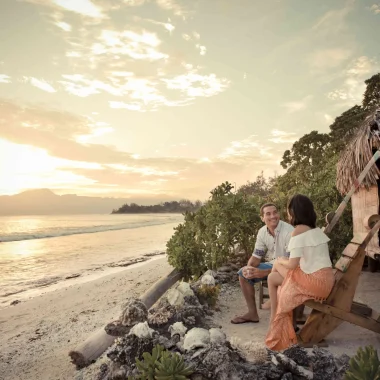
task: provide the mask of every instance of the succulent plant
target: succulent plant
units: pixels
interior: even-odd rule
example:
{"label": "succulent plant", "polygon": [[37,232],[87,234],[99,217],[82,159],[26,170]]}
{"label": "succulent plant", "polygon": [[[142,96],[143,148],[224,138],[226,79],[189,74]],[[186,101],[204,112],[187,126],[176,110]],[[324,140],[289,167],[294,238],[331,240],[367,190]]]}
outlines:
{"label": "succulent plant", "polygon": [[139,371],[138,375],[134,377],[129,377],[129,380],[186,380],[193,372],[190,367],[187,367],[181,355],[167,351],[161,345],[156,345],[153,349],[151,354],[146,351],[143,355],[143,360],[136,359],[136,365]]}
{"label": "succulent plant", "polygon": [[356,355],[350,359],[349,368],[345,375],[345,380],[380,380],[380,363],[376,349],[373,348],[373,346],[368,346],[363,349],[362,347],[359,348]]}

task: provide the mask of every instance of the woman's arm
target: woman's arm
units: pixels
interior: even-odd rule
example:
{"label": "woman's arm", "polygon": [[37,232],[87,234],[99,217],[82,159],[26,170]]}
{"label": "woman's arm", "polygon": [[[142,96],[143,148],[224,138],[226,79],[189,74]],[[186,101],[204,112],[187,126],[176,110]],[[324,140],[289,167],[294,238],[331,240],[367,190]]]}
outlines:
{"label": "woman's arm", "polygon": [[288,269],[294,269],[298,267],[300,262],[300,257],[291,258],[289,259],[282,257],[281,257],[277,259],[278,263]]}

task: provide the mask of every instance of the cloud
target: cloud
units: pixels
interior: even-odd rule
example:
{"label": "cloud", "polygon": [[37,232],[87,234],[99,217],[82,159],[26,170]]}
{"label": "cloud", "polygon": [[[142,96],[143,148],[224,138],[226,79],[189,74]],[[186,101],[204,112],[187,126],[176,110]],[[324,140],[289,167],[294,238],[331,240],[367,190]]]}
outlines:
{"label": "cloud", "polygon": [[289,102],[282,104],[282,107],[286,108],[289,114],[301,111],[301,110],[306,109],[313,97],[310,95],[307,96],[302,99],[303,100],[297,101]]}
{"label": "cloud", "polygon": [[143,60],[154,61],[168,58],[168,55],[161,52],[156,48],[161,44],[161,42],[155,33],[146,32],[138,33],[131,31],[125,31],[119,32],[112,30],[103,30],[99,39],[99,43],[93,44],[91,49],[94,56],[110,55],[123,55],[136,60]]}
{"label": "cloud", "polygon": [[65,22],[59,21],[58,21],[54,24],[58,27],[63,30],[67,32],[70,32],[72,29],[71,25]]}
{"label": "cloud", "polygon": [[369,10],[373,12],[373,13],[377,15],[378,14],[380,14],[380,4],[373,4],[370,8],[369,6]]}
{"label": "cloud", "polygon": [[330,39],[333,36],[341,33],[347,29],[347,17],[350,12],[352,12],[355,0],[347,0],[345,6],[342,8],[329,10],[317,20],[317,21],[312,27],[312,31],[317,34],[321,36],[329,36]]}
{"label": "cloud", "polygon": [[[58,138],[71,139],[81,135],[92,134],[92,121],[84,117],[79,117],[70,113],[60,110],[48,109],[33,105],[20,105],[8,100],[0,99],[0,132],[3,133],[6,129],[13,135],[12,129],[15,135],[21,131],[28,133],[27,131],[38,130],[51,133]],[[29,143],[23,139],[23,143]],[[45,145],[39,146],[45,149]]]}
{"label": "cloud", "polygon": [[353,53],[348,49],[338,48],[334,48],[332,49],[320,49],[313,52],[310,56],[308,60],[310,66],[313,70],[322,71],[338,67],[348,60]]}
{"label": "cloud", "polygon": [[[114,109],[142,112],[155,111],[160,107],[176,107],[190,105],[196,98],[216,95],[228,89],[230,81],[226,78],[210,72],[204,66],[199,67],[187,62],[187,56],[172,49],[162,42],[161,34],[175,31],[175,25],[168,16],[166,22],[129,15],[126,17],[125,24],[121,25],[112,18],[110,10],[125,8],[130,13],[128,6],[138,6],[147,2],[141,1],[101,0],[80,2],[59,0],[24,0],[52,8],[47,20],[61,29],[60,36],[64,42],[65,50],[64,55],[55,62],[65,69],[54,84],[32,77],[28,79],[31,84],[45,91],[52,92],[62,89],[71,95],[83,98],[103,94],[100,99]],[[182,16],[189,12],[172,0],[152,0],[161,8]],[[207,48],[199,42],[200,34],[192,30],[189,35],[200,55],[206,55]],[[65,10],[79,14],[90,14],[94,17],[78,17],[67,23]],[[98,11],[91,8],[91,4],[98,6]],[[90,20],[96,18],[96,25]],[[155,24],[163,28],[154,28]],[[104,94],[109,97],[104,100]]]}
{"label": "cloud", "polygon": [[0,74],[0,83],[11,83],[11,79],[10,76],[9,76],[5,74]]}
{"label": "cloud", "polygon": [[274,156],[270,152],[271,148],[263,145],[258,141],[256,135],[252,135],[247,138],[239,141],[235,141],[231,142],[230,146],[225,149],[218,157],[218,158],[227,160],[232,162],[236,162],[236,160],[246,159],[248,157],[257,156],[255,157],[266,158]]}
{"label": "cloud", "polygon": [[90,0],[23,0],[30,3],[42,5],[61,11],[73,12],[82,16],[95,19],[102,19],[106,17],[104,13],[104,9]]}
{"label": "cloud", "polygon": [[179,16],[183,16],[181,17],[186,18],[186,16],[189,12],[187,11],[182,7],[174,0],[156,0],[157,5],[163,9],[172,11],[174,15]]}
{"label": "cloud", "polygon": [[328,114],[324,114],[324,118],[328,125],[330,125],[334,122],[334,118],[332,116]]}
{"label": "cloud", "polygon": [[39,79],[32,77],[24,77],[24,80],[28,82],[32,85],[46,92],[53,93],[57,92],[56,91],[53,86],[52,86],[44,80]]}
{"label": "cloud", "polygon": [[[28,177],[13,174],[12,179],[26,186],[37,187],[37,183],[50,187],[72,188],[85,193],[97,193],[118,196],[125,194],[169,194],[173,196],[204,199],[210,190],[226,180],[242,184],[258,175],[263,168],[267,168],[267,174],[273,175],[274,171],[280,169],[270,147],[263,144],[254,136],[250,136],[246,139],[232,142],[219,156],[206,158],[164,157],[141,158],[134,152],[123,152],[109,146],[89,143],[92,137],[104,133],[112,133],[112,126],[88,117],[82,117],[65,112],[51,110],[31,105],[20,106],[8,101],[0,101],[0,139],[7,140],[9,144],[16,144],[24,149],[25,157],[35,156],[35,161],[29,159],[34,168]],[[2,161],[6,162],[7,155]],[[53,179],[57,179],[55,186]]]}
{"label": "cloud", "polygon": [[286,144],[293,143],[297,140],[296,133],[283,131],[276,129],[275,129],[271,131],[271,135],[272,137],[268,140],[276,144]]}
{"label": "cloud", "polygon": [[162,22],[150,19],[145,19],[135,18],[142,21],[146,21],[152,24],[161,26],[165,29],[171,34],[175,29],[175,26],[172,24],[170,19],[168,19],[168,22]]}
{"label": "cloud", "polygon": [[203,75],[199,74],[196,70],[191,70],[186,74],[177,76],[171,79],[161,79],[166,85],[168,89],[179,90],[186,95],[191,98],[200,97],[208,97],[213,96],[225,90],[229,86],[230,82],[225,78],[218,79],[215,74]]}
{"label": "cloud", "polygon": [[91,0],[53,0],[53,3],[66,10],[74,12],[80,14],[84,16],[95,18],[103,18],[104,16],[102,9],[98,6],[94,4]]}
{"label": "cloud", "polygon": [[365,56],[361,56],[350,63],[345,72],[345,78],[341,87],[330,92],[326,95],[329,99],[343,101],[341,106],[351,106],[362,101],[363,94],[365,90],[366,86],[364,82],[366,79],[375,74],[380,70],[380,64],[374,59]]}
{"label": "cloud", "polygon": [[207,50],[207,48],[205,46],[197,44],[196,47],[200,52],[200,55],[205,55]]}
{"label": "cloud", "polygon": [[141,105],[137,104],[128,104],[124,102],[120,101],[109,101],[110,108],[117,109],[125,109],[133,111],[141,111]]}

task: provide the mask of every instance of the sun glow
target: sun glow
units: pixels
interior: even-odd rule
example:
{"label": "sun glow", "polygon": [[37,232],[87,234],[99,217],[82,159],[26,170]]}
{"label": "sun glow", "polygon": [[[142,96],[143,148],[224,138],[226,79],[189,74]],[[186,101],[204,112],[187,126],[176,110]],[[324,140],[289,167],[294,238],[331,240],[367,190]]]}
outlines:
{"label": "sun glow", "polygon": [[60,169],[72,167],[78,167],[69,161],[58,159],[50,156],[45,150],[25,145],[16,144],[0,139],[0,194],[14,194],[26,189],[43,188],[47,187],[52,188],[64,188],[70,185],[84,185],[93,183],[84,177],[76,175],[67,170],[60,170]]}

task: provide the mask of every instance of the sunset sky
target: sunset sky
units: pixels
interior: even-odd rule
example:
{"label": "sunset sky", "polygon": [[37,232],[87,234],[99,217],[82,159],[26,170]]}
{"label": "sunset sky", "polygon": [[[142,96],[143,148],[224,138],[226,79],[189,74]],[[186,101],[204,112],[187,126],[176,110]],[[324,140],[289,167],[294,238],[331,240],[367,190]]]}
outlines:
{"label": "sunset sky", "polygon": [[365,79],[380,71],[380,3],[373,0],[64,0],[0,0],[0,194],[14,194],[29,188],[49,188],[58,194],[70,193],[122,197],[144,196],[156,199],[165,196],[205,199],[212,188],[227,180],[239,186],[256,177],[262,170],[267,177],[281,172],[280,161],[283,153],[298,138],[312,130],[327,132],[334,118],[362,99]]}

